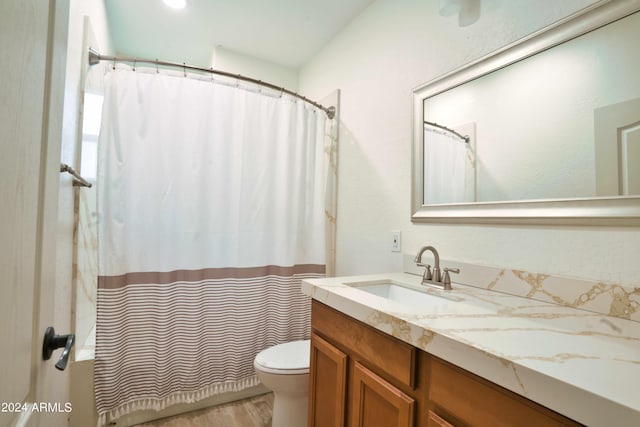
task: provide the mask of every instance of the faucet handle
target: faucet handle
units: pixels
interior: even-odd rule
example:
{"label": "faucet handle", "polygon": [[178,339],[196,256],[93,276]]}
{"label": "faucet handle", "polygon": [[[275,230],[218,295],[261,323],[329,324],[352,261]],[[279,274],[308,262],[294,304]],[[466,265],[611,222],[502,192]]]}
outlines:
{"label": "faucet handle", "polygon": [[460,270],[459,268],[444,268],[443,271],[443,277],[442,282],[445,286],[445,290],[451,290],[451,281],[449,273],[451,272],[452,273],[457,274],[461,271]]}
{"label": "faucet handle", "polygon": [[417,263],[415,264],[419,267],[424,267],[425,269],[424,273],[423,274],[423,280],[432,280],[431,264]]}

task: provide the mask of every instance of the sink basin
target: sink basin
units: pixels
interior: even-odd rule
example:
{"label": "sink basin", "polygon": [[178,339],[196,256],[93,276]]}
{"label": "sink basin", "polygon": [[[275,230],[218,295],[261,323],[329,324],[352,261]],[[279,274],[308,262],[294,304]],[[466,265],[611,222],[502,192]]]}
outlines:
{"label": "sink basin", "polygon": [[461,297],[449,294],[448,291],[442,291],[425,287],[422,289],[415,289],[412,285],[402,284],[389,280],[384,281],[360,282],[345,283],[345,284],[365,292],[387,299],[400,303],[412,306],[423,307],[430,304],[439,303],[443,303],[443,299],[456,302],[464,300]]}
{"label": "sink basin", "polygon": [[472,316],[485,315],[493,315],[502,307],[499,302],[492,302],[482,298],[475,298],[463,293],[456,293],[455,289],[447,291],[425,285],[401,282],[390,279],[353,282],[345,282],[344,284],[359,290],[411,308],[417,308],[426,313],[442,315]]}

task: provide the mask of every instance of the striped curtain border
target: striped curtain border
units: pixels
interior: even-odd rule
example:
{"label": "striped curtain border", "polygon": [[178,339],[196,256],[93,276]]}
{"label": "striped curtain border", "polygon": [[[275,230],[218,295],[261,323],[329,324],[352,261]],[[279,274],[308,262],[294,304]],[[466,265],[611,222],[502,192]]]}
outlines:
{"label": "striped curtain border", "polygon": [[325,264],[300,264],[291,266],[282,266],[272,265],[253,267],[236,267],[208,268],[193,270],[176,270],[165,272],[131,272],[120,275],[108,276],[98,276],[98,289],[119,289],[134,284],[171,284],[177,282],[198,282],[206,280],[233,279],[241,279],[270,276],[290,277],[295,275],[312,274],[325,274],[326,268]]}

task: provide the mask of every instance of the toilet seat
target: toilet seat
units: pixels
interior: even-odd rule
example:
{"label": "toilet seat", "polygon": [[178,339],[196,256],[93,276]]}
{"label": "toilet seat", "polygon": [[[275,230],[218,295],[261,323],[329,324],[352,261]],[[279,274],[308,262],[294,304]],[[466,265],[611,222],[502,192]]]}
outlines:
{"label": "toilet seat", "polygon": [[257,354],[254,361],[255,368],[271,374],[289,375],[306,374],[309,372],[310,355],[310,340],[299,340],[280,344],[266,349]]}

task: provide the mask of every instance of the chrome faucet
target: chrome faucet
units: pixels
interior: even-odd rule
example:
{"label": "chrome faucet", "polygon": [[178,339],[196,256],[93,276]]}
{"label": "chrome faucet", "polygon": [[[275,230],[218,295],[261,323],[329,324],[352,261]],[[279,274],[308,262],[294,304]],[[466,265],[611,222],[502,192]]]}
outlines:
{"label": "chrome faucet", "polygon": [[[440,276],[439,255],[436,249],[432,246],[425,246],[421,248],[416,256],[414,261],[418,266],[425,267],[425,271],[423,275],[423,279],[422,283],[425,285],[427,281],[431,281],[440,282]],[[431,272],[431,266],[427,264],[422,264],[422,256],[425,251],[429,251],[433,254],[435,261],[434,269],[433,270],[433,275]]]}
{"label": "chrome faucet", "polygon": [[[454,273],[459,273],[459,269],[455,268],[444,268],[444,275],[441,275],[439,254],[433,246],[424,246],[419,251],[414,260],[417,266],[425,267],[422,280],[423,285],[433,285],[441,287],[445,290],[451,290],[451,282],[449,272]],[[425,251],[431,251],[434,257],[434,262],[433,273],[431,270],[431,265],[422,263],[422,256]]]}

